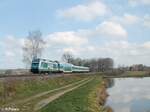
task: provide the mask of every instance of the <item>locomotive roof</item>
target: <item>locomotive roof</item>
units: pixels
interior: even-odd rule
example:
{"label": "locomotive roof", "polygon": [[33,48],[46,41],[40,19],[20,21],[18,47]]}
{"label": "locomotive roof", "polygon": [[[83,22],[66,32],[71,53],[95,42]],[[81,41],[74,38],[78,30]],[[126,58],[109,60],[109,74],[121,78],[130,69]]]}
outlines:
{"label": "locomotive roof", "polygon": [[33,59],[33,61],[38,61],[36,60],[40,61],[39,60],[51,62],[55,62],[54,61],[46,59],[38,58],[37,59]]}

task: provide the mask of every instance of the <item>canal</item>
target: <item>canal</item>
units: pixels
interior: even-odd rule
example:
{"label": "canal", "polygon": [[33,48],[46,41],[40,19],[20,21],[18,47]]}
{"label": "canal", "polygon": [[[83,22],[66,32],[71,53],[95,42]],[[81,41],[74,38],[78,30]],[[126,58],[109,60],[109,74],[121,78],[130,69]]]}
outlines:
{"label": "canal", "polygon": [[115,112],[150,112],[150,78],[115,78],[114,77],[113,82],[111,87],[107,89],[107,91],[109,95],[108,100],[107,98],[106,106],[110,106],[113,110]]}

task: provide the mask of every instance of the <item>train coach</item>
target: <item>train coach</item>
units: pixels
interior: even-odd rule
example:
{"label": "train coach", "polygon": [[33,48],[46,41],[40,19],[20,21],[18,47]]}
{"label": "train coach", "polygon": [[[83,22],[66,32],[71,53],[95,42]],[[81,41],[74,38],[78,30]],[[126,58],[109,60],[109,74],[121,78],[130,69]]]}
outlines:
{"label": "train coach", "polygon": [[57,61],[53,61],[45,59],[41,59],[40,58],[32,60],[31,68],[31,72],[34,73],[55,73],[53,72],[57,73],[61,72],[65,73],[80,72],[89,72],[89,68],[87,67],[80,66],[76,66],[72,64],[68,63],[62,63]]}

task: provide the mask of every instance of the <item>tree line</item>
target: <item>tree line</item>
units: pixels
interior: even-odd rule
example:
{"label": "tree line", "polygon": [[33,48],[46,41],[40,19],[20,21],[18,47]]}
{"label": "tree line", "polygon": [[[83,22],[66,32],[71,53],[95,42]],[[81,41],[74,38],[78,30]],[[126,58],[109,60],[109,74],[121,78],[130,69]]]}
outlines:
{"label": "tree line", "polygon": [[124,71],[150,71],[150,67],[142,64],[133,64],[135,65],[127,66],[119,66],[118,69]]}

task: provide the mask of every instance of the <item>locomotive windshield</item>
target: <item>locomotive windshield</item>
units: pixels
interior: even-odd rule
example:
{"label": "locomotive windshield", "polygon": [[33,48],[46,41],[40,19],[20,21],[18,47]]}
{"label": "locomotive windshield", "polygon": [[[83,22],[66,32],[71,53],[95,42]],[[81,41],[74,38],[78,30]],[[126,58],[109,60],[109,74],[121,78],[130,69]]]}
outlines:
{"label": "locomotive windshield", "polygon": [[32,63],[32,68],[37,68],[39,65],[39,63]]}

